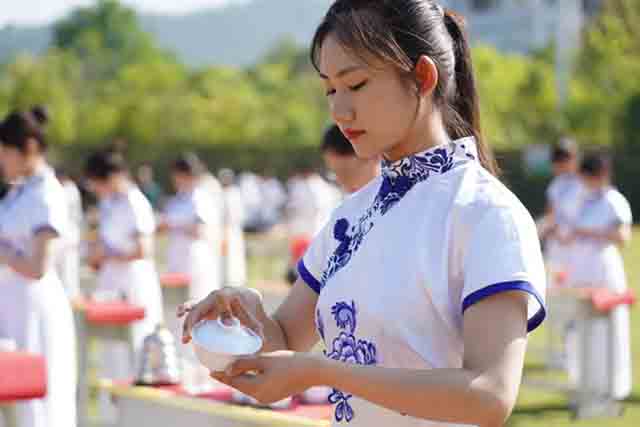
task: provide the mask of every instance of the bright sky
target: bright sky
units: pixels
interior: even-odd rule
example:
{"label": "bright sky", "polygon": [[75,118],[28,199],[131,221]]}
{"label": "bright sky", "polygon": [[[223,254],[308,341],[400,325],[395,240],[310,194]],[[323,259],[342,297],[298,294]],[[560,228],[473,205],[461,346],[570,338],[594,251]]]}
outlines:
{"label": "bright sky", "polygon": [[[0,15],[0,28],[6,24],[29,25],[46,23],[66,14],[73,8],[79,6],[86,6],[92,4],[95,0],[0,0],[2,4]],[[122,0],[123,3],[133,7],[140,11],[164,14],[178,14],[191,12],[196,10],[216,7],[226,4],[244,0]]]}

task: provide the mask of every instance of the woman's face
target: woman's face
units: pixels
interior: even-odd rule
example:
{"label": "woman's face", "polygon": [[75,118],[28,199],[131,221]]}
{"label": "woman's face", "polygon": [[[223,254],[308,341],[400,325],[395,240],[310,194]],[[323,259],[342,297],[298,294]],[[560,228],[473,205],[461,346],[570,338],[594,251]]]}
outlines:
{"label": "woman's face", "polygon": [[391,152],[406,142],[410,136],[415,120],[419,99],[414,88],[401,79],[396,70],[391,67],[372,60],[367,63],[341,46],[330,33],[323,42],[320,54],[320,75],[325,84],[330,112],[335,122],[343,133],[351,142],[358,156],[362,158],[370,158]]}
{"label": "woman's face", "polygon": [[112,194],[114,190],[113,190],[110,178],[103,179],[97,178],[89,178],[87,182],[88,184],[88,189],[96,195],[100,199],[106,198]]}
{"label": "woman's face", "polygon": [[589,190],[596,191],[600,190],[606,187],[609,183],[609,177],[607,173],[602,174],[597,176],[590,176],[582,175],[582,182]]}
{"label": "woman's face", "polygon": [[182,191],[188,191],[194,186],[195,182],[195,178],[188,174],[183,173],[179,172],[173,171],[171,176],[172,180],[175,190],[179,192]]}
{"label": "woman's face", "polygon": [[2,173],[6,181],[12,182],[21,177],[24,173],[26,160],[26,156],[18,149],[16,147],[0,144],[0,168],[2,169]]}

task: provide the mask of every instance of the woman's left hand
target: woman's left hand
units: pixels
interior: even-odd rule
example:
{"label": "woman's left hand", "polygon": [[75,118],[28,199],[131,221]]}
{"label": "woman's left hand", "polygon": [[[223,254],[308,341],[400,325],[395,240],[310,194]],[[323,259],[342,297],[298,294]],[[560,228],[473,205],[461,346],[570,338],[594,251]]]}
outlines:
{"label": "woman's left hand", "polygon": [[318,373],[321,369],[324,359],[320,357],[306,353],[299,353],[287,351],[276,352],[240,358],[224,372],[215,372],[211,374],[213,378],[238,390],[254,398],[263,404],[269,404],[303,392],[313,386],[320,385],[322,381]]}

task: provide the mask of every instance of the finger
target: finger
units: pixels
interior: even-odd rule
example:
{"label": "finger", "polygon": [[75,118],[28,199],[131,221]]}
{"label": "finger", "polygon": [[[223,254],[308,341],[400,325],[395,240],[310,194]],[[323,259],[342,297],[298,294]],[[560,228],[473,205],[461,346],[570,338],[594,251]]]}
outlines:
{"label": "finger", "polygon": [[232,317],[232,310],[230,300],[230,298],[226,292],[222,291],[215,294],[214,300],[215,308],[217,315],[216,317],[221,317],[222,319],[226,319]]}
{"label": "finger", "polygon": [[225,375],[231,378],[238,376],[244,375],[248,373],[261,373],[264,369],[262,358],[258,356],[248,356],[239,358],[227,368],[224,372]]}
{"label": "finger", "polygon": [[197,302],[194,301],[188,301],[184,303],[179,305],[177,309],[177,313],[176,314],[179,319],[189,312],[192,311]]}
{"label": "finger", "polygon": [[191,339],[191,331],[195,325],[197,323],[201,320],[206,317],[207,313],[211,311],[213,307],[210,297],[208,297],[193,306],[192,308],[188,313],[183,323],[183,327],[182,340],[184,344],[188,343]]}
{"label": "finger", "polygon": [[254,332],[264,341],[264,337],[263,326],[260,321],[258,321],[254,315],[248,311],[244,305],[237,299],[234,299],[231,304],[232,309],[234,314],[240,321],[244,325],[250,329]]}
{"label": "finger", "polygon": [[256,392],[260,386],[260,385],[264,383],[264,379],[262,377],[254,375],[243,375],[231,378],[228,378],[228,385],[238,390],[247,395],[251,396],[255,398]]}

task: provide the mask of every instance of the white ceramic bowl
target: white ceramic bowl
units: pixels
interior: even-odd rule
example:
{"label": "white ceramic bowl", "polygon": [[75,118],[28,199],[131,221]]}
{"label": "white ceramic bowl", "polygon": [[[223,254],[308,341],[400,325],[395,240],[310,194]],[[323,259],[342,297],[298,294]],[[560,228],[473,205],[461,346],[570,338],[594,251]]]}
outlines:
{"label": "white ceramic bowl", "polygon": [[244,356],[254,354],[259,351],[262,346],[262,339],[251,330],[241,325],[238,319],[234,318],[231,319],[232,323],[228,326],[219,318],[216,320],[208,320],[200,322],[193,328],[191,336],[194,350],[199,361],[211,371],[216,372],[224,371],[229,366],[240,356]]}

